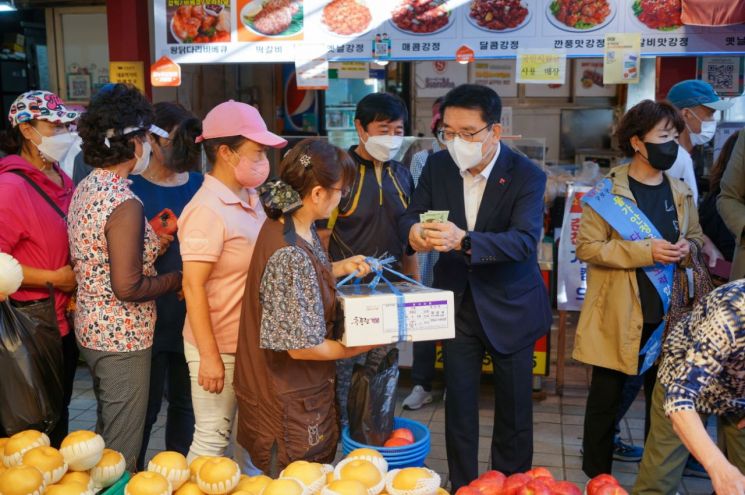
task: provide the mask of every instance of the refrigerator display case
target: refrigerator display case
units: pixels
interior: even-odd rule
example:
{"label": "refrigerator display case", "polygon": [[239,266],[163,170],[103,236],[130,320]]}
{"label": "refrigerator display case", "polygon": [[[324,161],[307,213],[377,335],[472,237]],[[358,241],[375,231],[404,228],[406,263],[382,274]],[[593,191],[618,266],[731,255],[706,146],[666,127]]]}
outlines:
{"label": "refrigerator display case", "polygon": [[383,91],[385,83],[384,79],[367,78],[365,79],[329,79],[329,87],[325,92],[325,111],[324,118],[326,134],[331,143],[344,149],[348,148],[358,142],[358,138],[354,123],[355,112],[357,103],[368,94]]}

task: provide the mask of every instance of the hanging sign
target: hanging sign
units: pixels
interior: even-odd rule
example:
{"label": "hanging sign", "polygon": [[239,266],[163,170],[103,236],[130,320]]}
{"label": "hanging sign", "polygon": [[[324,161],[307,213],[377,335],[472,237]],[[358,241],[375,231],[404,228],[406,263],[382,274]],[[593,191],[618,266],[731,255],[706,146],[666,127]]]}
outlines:
{"label": "hanging sign", "polygon": [[109,81],[112,83],[130,84],[134,86],[142,92],[145,91],[144,65],[142,61],[109,62]]}
{"label": "hanging sign", "polygon": [[566,53],[559,52],[549,53],[544,53],[529,51],[518,51],[517,55],[516,74],[516,79],[518,83],[529,84],[564,84],[566,75]]}
{"label": "hanging sign", "polygon": [[576,246],[582,212],[581,198],[592,188],[588,186],[574,186],[571,182],[568,186],[566,204],[559,243],[558,252],[557,291],[557,309],[568,311],[580,311],[584,300],[587,284],[587,265],[576,257]]}
{"label": "hanging sign", "polygon": [[155,87],[177,87],[181,85],[181,70],[180,65],[174,62],[166,56],[163,56],[151,66],[151,84]]}
{"label": "hanging sign", "polygon": [[641,54],[640,49],[642,37],[640,33],[618,33],[616,34],[606,34],[605,39],[604,65],[603,68],[603,84],[627,84],[639,82],[639,74]]}
{"label": "hanging sign", "polygon": [[313,46],[307,46],[300,50],[295,51],[298,55],[295,60],[297,84],[298,89],[309,90],[324,90],[328,89],[329,83],[329,62],[323,47]]}
{"label": "hanging sign", "polygon": [[737,97],[743,94],[744,87],[743,74],[744,76],[745,57],[741,56],[718,56],[716,57],[702,57],[698,59],[698,79],[703,80],[710,83],[716,92],[721,96]]}
{"label": "hanging sign", "polygon": [[456,52],[456,61],[463,64],[469,63],[474,61],[475,53],[470,47],[466,45],[461,45]]}

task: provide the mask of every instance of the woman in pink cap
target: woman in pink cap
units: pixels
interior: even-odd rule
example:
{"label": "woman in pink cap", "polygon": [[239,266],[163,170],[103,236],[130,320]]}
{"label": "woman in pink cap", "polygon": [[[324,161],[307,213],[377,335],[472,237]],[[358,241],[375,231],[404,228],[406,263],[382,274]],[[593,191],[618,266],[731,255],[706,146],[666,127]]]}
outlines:
{"label": "woman in pink cap", "polygon": [[288,142],[269,131],[259,113],[253,106],[231,100],[213,108],[203,121],[203,131],[196,141],[202,142],[211,170],[205,177],[203,185],[185,208],[178,222],[178,231],[184,275],[183,285],[187,308],[187,318],[184,328],[184,350],[191,377],[192,399],[196,423],[192,444],[188,456],[189,463],[198,456],[222,456],[228,446],[237,408],[233,384],[233,379],[241,306],[246,278],[256,239],[266,217],[255,189],[265,181],[271,171],[266,151],[269,147],[283,148]]}
{"label": "woman in pink cap", "polygon": [[0,136],[0,148],[8,155],[0,160],[0,216],[2,223],[0,230],[0,251],[9,254],[18,260],[24,270],[21,289],[9,296],[12,302],[23,312],[36,315],[50,303],[50,286],[53,290],[56,320],[50,319],[50,327],[56,325],[62,337],[64,404],[59,405],[61,416],[55,428],[48,432],[53,445],[58,446],[67,433],[68,411],[78,354],[66,309],[76,285],[74,274],[70,264],[66,218],[73,192],[73,182],[58,165],[66,156],[74,140],[74,135],[68,131],[68,125],[78,118],[78,113],[66,108],[58,96],[47,91],[37,90],[21,94],[12,104],[8,116],[11,128]]}

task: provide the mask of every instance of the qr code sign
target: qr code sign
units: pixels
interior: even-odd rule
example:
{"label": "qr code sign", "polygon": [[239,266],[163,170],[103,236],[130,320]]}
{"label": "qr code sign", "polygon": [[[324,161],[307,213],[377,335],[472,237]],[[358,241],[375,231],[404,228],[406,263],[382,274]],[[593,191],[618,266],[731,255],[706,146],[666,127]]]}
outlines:
{"label": "qr code sign", "polygon": [[709,64],[707,67],[707,72],[706,79],[713,87],[718,92],[725,92],[734,91],[737,89],[736,78],[736,66],[733,64]]}

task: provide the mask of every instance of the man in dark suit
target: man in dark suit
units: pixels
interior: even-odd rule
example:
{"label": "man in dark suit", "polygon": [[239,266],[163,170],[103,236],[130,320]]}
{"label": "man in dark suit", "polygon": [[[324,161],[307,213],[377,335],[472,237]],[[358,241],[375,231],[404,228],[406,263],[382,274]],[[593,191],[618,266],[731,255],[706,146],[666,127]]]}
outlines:
{"label": "man in dark suit", "polygon": [[[500,144],[501,99],[491,88],[477,85],[460,85],[447,94],[441,108],[443,123],[440,139],[448,149],[434,154],[427,161],[409,207],[399,223],[402,237],[409,239],[409,248],[418,252],[435,250],[441,253],[434,270],[434,286],[456,293],[456,337],[444,342],[444,365],[447,394],[446,409],[446,443],[450,475],[453,491],[478,477],[479,387],[483,355],[487,351],[494,362],[494,425],[491,448],[492,468],[508,474],[531,469],[533,449],[532,424],[532,354],[535,341],[549,330],[552,318],[548,297],[537,263],[537,252],[543,217],[543,198],[547,176],[533,162]],[[447,210],[450,214],[446,223],[419,223],[419,214],[428,210]]]}

